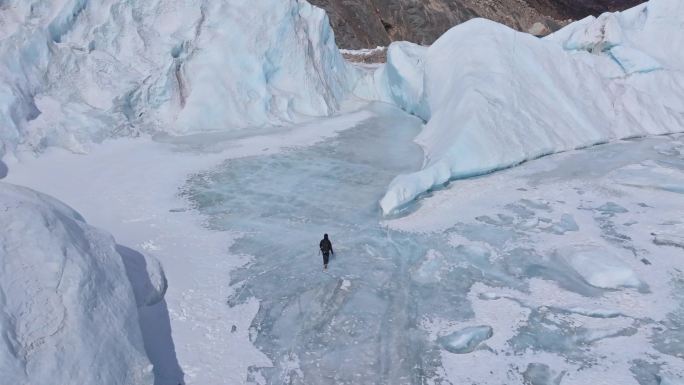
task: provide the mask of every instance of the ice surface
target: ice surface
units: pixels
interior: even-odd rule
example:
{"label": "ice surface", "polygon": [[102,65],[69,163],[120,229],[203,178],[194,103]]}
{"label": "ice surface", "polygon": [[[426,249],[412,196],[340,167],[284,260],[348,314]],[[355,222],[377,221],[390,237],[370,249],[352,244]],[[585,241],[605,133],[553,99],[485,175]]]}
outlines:
{"label": "ice surface", "polygon": [[[415,328],[417,323],[416,299],[411,290],[414,284],[409,273],[413,263],[426,255],[429,243],[419,244],[413,238],[387,231],[378,222],[377,200],[394,173],[419,168],[421,159],[420,148],[410,141],[421,125],[420,120],[406,115],[398,109],[384,105],[376,105],[370,118],[335,138],[311,147],[290,150],[280,154],[230,160],[218,169],[194,178],[186,188],[191,199],[201,211],[209,216],[212,228],[227,229],[247,234],[230,249],[233,254],[246,254],[255,257],[251,264],[230,276],[237,289],[229,302],[233,306],[254,297],[260,299],[260,310],[252,325],[256,338],[255,343],[273,361],[273,367],[257,369],[266,383],[321,384],[369,384],[382,383],[405,384],[418,382],[423,375],[414,371],[415,365],[426,365],[424,371],[431,372],[436,368],[424,361],[438,354],[433,346],[424,346]],[[327,273],[322,272],[322,260],[315,246],[324,232],[330,233],[335,252]],[[388,152],[378,152],[378,148],[392,149]],[[257,379],[256,369],[251,378]]]}
{"label": "ice surface", "polygon": [[3,310],[0,316],[0,335],[4,336],[0,345],[0,368],[3,383],[42,385],[64,383],[151,384],[155,381],[151,360],[156,364],[158,355],[147,351],[147,337],[159,334],[140,332],[146,317],[139,316],[138,307],[142,309],[161,301],[166,287],[163,271],[156,260],[116,244],[111,236],[86,224],[78,213],[55,199],[28,189],[0,182],[0,205],[3,209],[0,224],[3,230],[0,234],[0,302]]}
{"label": "ice surface", "polygon": [[448,335],[439,338],[439,342],[448,352],[459,354],[469,353],[475,350],[484,341],[492,337],[493,331],[491,327],[486,325],[484,326],[475,326],[462,329]]}
{"label": "ice surface", "polygon": [[[548,365],[553,380],[563,372],[562,385],[657,383],[656,376],[682,377],[683,311],[680,249],[653,244],[654,234],[677,234],[682,218],[681,193],[657,187],[674,181],[684,167],[681,135],[624,141],[542,158],[502,172],[461,181],[434,192],[396,218],[379,224],[380,212],[376,203],[393,175],[420,168],[421,152],[411,141],[422,123],[391,108],[376,107],[347,116],[333,126],[319,122],[292,130],[265,131],[262,137],[230,137],[220,140],[210,135],[174,139],[169,149],[145,139],[110,141],[85,158],[54,149],[24,164],[12,164],[8,181],[26,183],[78,205],[92,223],[116,230],[117,238],[162,257],[171,284],[167,296],[176,347],[188,384],[262,383],[324,384],[329,383],[374,384],[446,383],[520,384],[530,363]],[[567,263],[557,257],[556,250],[585,244],[598,245],[629,265],[644,285],[638,289],[602,289],[590,285]],[[436,339],[470,326],[491,325],[493,336],[469,354],[451,354],[440,346]],[[204,215],[210,230],[197,229],[195,224],[206,222],[176,198],[176,182],[195,170],[203,170],[183,189]],[[337,254],[327,274],[323,273],[316,246],[323,230],[332,234]],[[639,183],[628,183],[633,175],[622,171],[638,168]],[[103,212],[102,201],[116,210]],[[357,127],[334,136],[341,127]],[[389,158],[377,148],[388,149]]]}
{"label": "ice surface", "polygon": [[[636,377],[683,373],[676,350],[681,343],[682,303],[675,295],[678,279],[670,275],[682,262],[669,248],[655,245],[649,231],[661,231],[682,216],[678,192],[614,183],[614,171],[642,162],[649,171],[665,165],[676,171],[681,154],[665,144],[676,141],[673,137],[626,141],[536,160],[516,169],[458,182],[432,194],[397,217],[379,224],[380,212],[374,203],[393,173],[420,167],[420,150],[409,142],[422,123],[415,119],[405,122],[397,111],[374,106],[373,117],[327,141],[308,147],[291,149],[283,153],[228,160],[224,165],[192,178],[184,190],[213,228],[237,231],[245,235],[232,246],[231,253],[253,256],[252,263],[230,276],[236,292],[228,300],[232,307],[257,297],[262,305],[251,326],[255,343],[269,358],[274,366],[253,368],[249,380],[269,384],[347,383],[352,384],[470,383],[497,384],[530,381],[579,385],[601,382],[636,385]],[[491,326],[492,336],[468,354],[452,354],[442,346],[440,338],[469,327]],[[315,246],[323,232],[330,233],[337,252],[325,274]],[[557,251],[566,249],[569,260],[586,249],[591,252],[590,265],[572,265]],[[376,148],[386,148],[390,158],[382,158]],[[613,274],[631,270],[634,276]]]}
{"label": "ice surface", "polygon": [[[449,242],[462,252],[455,259],[450,252],[440,251],[446,258],[425,258],[416,266],[431,268],[417,271],[438,271],[440,280],[426,281],[438,300],[423,299],[424,327],[434,340],[467,326],[490,325],[495,333],[486,343],[487,349],[478,349],[466,355],[442,354],[443,378],[455,383],[554,383],[582,385],[587,383],[656,384],[663,375],[679,379],[684,373],[681,358],[683,313],[680,249],[656,242],[661,235],[680,234],[682,212],[681,193],[669,187],[683,169],[680,136],[675,136],[625,141],[545,157],[499,173],[458,181],[425,197],[406,216],[386,221],[390,228],[421,233],[449,234]],[[453,281],[451,274],[465,270],[468,265],[481,270],[479,282],[471,285]],[[553,231],[563,220],[572,218],[576,228],[572,231]],[[451,285],[471,292],[464,302],[445,287]],[[449,306],[462,309],[461,318],[444,310]],[[661,331],[657,319],[668,325]]]}
{"label": "ice surface", "polygon": [[665,375],[663,376],[659,376],[658,379],[659,380],[658,385],[680,385],[684,384],[684,379],[680,378],[676,378],[669,376]]}
{"label": "ice surface", "polygon": [[61,146],[77,152],[87,151],[89,143],[113,136],[136,135],[142,132],[184,133],[234,129],[302,120],[312,116],[325,116],[335,112],[354,81],[354,70],[347,65],[338,51],[325,12],[302,0],[278,0],[182,1],[170,0],[136,1],[107,0],[101,3],[87,0],[30,1],[4,1],[0,15],[0,141],[0,157],[20,144],[36,150],[49,146]]}
{"label": "ice surface", "polygon": [[[396,52],[397,60],[378,70],[373,85],[389,87],[391,91],[377,91],[378,95],[400,95],[398,104],[429,121],[416,140],[425,150],[425,167],[419,172],[398,176],[390,185],[380,203],[386,215],[429,190],[439,187],[451,179],[469,177],[509,167],[547,154],[575,149],[622,138],[682,131],[684,124],[684,60],[680,52],[669,54],[667,48],[684,44],[682,3],[675,0],[653,0],[624,13],[606,14],[596,19],[588,19],[572,24],[549,38],[541,40],[486,20],[476,19],[453,28],[426,50],[407,50],[405,44],[389,50]],[[414,71],[393,71],[399,62],[402,69],[410,61],[425,69],[422,77]],[[407,79],[396,79],[404,73]],[[396,91],[405,86],[405,92]]]}

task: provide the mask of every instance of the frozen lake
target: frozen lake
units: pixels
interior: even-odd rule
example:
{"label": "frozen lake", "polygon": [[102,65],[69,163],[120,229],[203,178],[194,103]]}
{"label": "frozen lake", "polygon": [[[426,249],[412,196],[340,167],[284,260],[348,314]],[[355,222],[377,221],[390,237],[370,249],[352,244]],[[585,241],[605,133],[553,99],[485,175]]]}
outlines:
{"label": "frozen lake", "polygon": [[[684,144],[674,136],[622,142],[536,160],[515,169],[454,183],[428,195],[397,218],[383,221],[378,203],[394,175],[418,170],[423,162],[421,149],[412,142],[422,123],[391,108],[373,105],[373,117],[331,139],[312,146],[291,148],[281,153],[232,159],[215,169],[195,175],[184,188],[185,195],[209,220],[210,227],[244,234],[231,248],[231,254],[252,256],[252,262],[229,276],[235,293],[226,301],[231,307],[257,297],[261,307],[250,328],[254,344],[272,360],[274,367],[251,367],[248,379],[255,384],[458,384],[471,383],[588,384],[661,384],[684,375],[684,242],[682,238],[684,199]],[[326,273],[316,246],[324,232],[330,234],[336,252]]]}

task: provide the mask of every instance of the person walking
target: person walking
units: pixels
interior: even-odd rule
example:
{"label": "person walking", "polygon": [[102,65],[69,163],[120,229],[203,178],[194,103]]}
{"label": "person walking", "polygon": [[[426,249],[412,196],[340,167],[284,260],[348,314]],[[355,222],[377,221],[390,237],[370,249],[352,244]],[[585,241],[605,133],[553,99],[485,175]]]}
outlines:
{"label": "person walking", "polygon": [[321,252],[323,256],[324,270],[327,270],[327,268],[329,261],[329,257],[331,253],[334,254],[334,253],[331,241],[329,239],[328,234],[324,234],[324,238],[320,241],[319,246]]}

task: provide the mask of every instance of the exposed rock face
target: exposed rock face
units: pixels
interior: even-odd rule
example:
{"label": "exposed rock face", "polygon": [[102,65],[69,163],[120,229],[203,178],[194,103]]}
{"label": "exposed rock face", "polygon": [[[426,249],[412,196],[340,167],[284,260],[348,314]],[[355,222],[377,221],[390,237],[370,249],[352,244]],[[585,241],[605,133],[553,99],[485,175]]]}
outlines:
{"label": "exposed rock face", "polygon": [[325,9],[328,13],[335,31],[338,45],[342,48],[357,49],[388,45],[391,41],[406,40],[421,44],[430,44],[451,27],[475,17],[483,17],[502,23],[518,30],[543,35],[555,30],[573,20],[593,14],[624,9],[639,4],[642,0],[310,0],[311,3]]}

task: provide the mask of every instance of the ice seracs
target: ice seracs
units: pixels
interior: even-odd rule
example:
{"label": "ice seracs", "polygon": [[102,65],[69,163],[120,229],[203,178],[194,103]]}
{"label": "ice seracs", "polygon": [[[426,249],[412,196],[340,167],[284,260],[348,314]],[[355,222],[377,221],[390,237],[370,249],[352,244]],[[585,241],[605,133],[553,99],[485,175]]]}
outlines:
{"label": "ice seracs", "polygon": [[69,1],[4,1],[0,13],[0,126],[0,157],[20,145],[36,150],[49,146],[61,146],[77,152],[87,151],[89,143],[111,137],[153,132],[189,133],[301,121],[312,116],[325,116],[335,112],[353,82],[354,72],[346,63],[337,49],[325,12],[303,0],[231,1],[169,0],[137,1],[108,0],[97,2],[87,0]]}
{"label": "ice seracs", "polygon": [[82,384],[154,384],[153,366],[147,356],[139,323],[138,307],[153,305],[161,300],[166,289],[164,274],[158,262],[150,257],[142,258],[140,253],[128,254],[106,233],[88,225],[78,213],[55,199],[26,188],[0,182],[0,246],[0,333],[3,337],[0,343],[0,371],[3,383],[40,385],[77,383]]}
{"label": "ice seracs", "polygon": [[396,177],[379,203],[386,215],[422,193],[453,178],[470,177],[510,166],[541,156],[622,138],[684,131],[684,57],[680,50],[667,48],[684,46],[684,15],[682,2],[671,0],[653,0],[627,11],[586,19],[570,25],[546,39],[540,39],[487,20],[477,19],[454,27],[427,49],[412,49],[410,59],[424,68],[422,75],[403,69],[406,61],[398,52],[407,52],[403,44],[389,49],[387,66],[374,75],[373,83],[387,89],[376,92],[380,96],[390,96],[399,105],[426,120],[427,124],[416,140],[425,149],[425,165],[421,171]]}
{"label": "ice seracs", "polygon": [[386,84],[383,85],[389,89],[390,101],[406,111],[424,119],[429,119],[429,107],[425,99],[424,80],[425,73],[424,64],[424,58],[427,48],[410,42],[398,42],[391,45],[388,50],[387,59],[387,64],[384,72]]}

